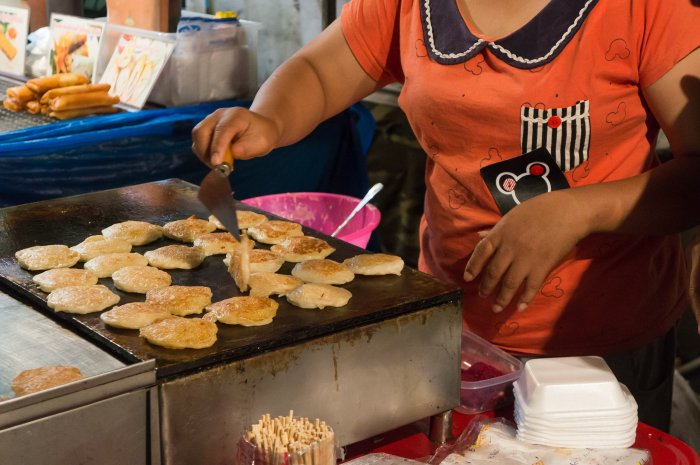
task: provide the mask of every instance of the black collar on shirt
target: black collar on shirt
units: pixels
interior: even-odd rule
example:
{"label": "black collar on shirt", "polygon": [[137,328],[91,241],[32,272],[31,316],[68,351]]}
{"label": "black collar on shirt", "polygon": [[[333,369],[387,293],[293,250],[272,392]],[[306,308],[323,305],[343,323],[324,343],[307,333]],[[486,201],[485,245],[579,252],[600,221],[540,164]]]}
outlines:
{"label": "black collar on shirt", "polygon": [[421,17],[425,43],[429,56],[439,64],[452,64],[465,62],[488,46],[496,56],[512,66],[523,69],[529,69],[542,66],[555,58],[576,33],[598,0],[552,0],[530,21],[517,31],[501,39],[491,42],[476,37],[468,28],[463,20],[455,0],[419,0],[421,4]]}

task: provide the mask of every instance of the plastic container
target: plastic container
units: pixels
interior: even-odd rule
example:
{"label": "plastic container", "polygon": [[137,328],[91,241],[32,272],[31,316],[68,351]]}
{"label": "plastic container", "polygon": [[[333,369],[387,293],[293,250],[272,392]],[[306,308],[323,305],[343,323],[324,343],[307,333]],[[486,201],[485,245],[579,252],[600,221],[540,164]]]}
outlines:
{"label": "plastic container", "polygon": [[[247,204],[289,220],[297,222],[303,225],[329,235],[339,226],[357,205],[361,199],[350,196],[328,193],[306,192],[293,192],[256,197],[243,200]],[[372,232],[379,224],[381,216],[379,211],[374,205],[366,204],[337,235],[337,238],[362,248],[366,247]]]}
{"label": "plastic container", "polygon": [[[513,401],[512,392],[512,383],[520,377],[523,369],[523,363],[518,359],[505,352],[472,332],[466,331],[462,333],[461,360],[462,378],[460,392],[461,405],[455,409],[460,413],[473,414],[480,413],[509,405]],[[464,381],[466,371],[477,366],[488,366],[503,374],[486,379],[474,381]]]}
{"label": "plastic container", "polygon": [[[135,28],[107,23],[101,45],[93,82],[99,82],[122,34],[127,34],[174,43],[174,50],[155,83],[147,101],[165,106],[179,106],[238,98],[248,98],[253,95],[259,86],[258,77],[258,39],[261,23],[253,21],[239,20],[240,26],[232,29],[238,31],[229,37],[220,37],[222,31],[204,31],[200,34],[189,34],[167,33]],[[182,10],[182,18],[199,17],[213,19],[212,15],[196,14]]]}
{"label": "plastic container", "polygon": [[523,375],[518,383],[519,392],[525,405],[532,411],[542,413],[612,410],[623,410],[628,408],[628,400],[617,379],[603,359],[596,356],[585,356],[583,357],[564,357],[532,359],[525,364]]}

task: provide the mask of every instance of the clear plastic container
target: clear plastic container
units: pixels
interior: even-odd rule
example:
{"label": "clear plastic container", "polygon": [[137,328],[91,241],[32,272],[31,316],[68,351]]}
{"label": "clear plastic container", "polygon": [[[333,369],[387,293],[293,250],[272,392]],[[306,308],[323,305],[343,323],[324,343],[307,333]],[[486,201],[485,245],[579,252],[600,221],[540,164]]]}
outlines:
{"label": "clear plastic container", "polygon": [[[480,413],[509,405],[513,402],[512,389],[512,383],[520,377],[524,364],[518,359],[471,332],[465,330],[462,334],[461,359],[462,378],[460,390],[461,405],[455,409],[460,413],[471,414]],[[485,379],[469,381],[465,379],[470,371],[478,368],[487,375],[502,373]]]}

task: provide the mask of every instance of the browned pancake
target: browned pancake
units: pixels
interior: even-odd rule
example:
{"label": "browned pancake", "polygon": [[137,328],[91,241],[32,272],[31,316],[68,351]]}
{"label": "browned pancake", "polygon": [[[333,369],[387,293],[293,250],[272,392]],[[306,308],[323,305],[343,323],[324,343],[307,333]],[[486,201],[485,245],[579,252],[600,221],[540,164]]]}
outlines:
{"label": "browned pancake", "polygon": [[337,262],[327,259],[315,259],[306,261],[296,264],[292,270],[292,275],[297,277],[308,283],[331,284],[343,284],[354,280],[354,273],[346,266]]}
{"label": "browned pancake", "polygon": [[275,295],[282,296],[293,290],[303,284],[302,280],[292,276],[274,273],[275,272],[260,272],[251,275],[249,280],[250,292],[250,296],[266,296]]}
{"label": "browned pancake", "polygon": [[[259,225],[267,221],[267,217],[261,214],[250,211],[240,210],[236,211],[238,225],[240,230],[244,230],[250,227]],[[225,226],[213,215],[210,215],[208,219],[211,222],[215,224],[218,229],[222,230],[226,230]]]}
{"label": "browned pancake", "polygon": [[251,227],[247,229],[247,233],[257,241],[266,244],[278,244],[290,237],[303,236],[302,227],[300,224],[281,220],[270,220],[257,226]]}
{"label": "browned pancake", "polygon": [[15,257],[22,268],[33,271],[38,271],[59,268],[64,268],[71,267],[79,261],[80,255],[78,252],[71,250],[65,245],[52,244],[50,245],[34,246],[20,250],[15,253]]}
{"label": "browned pancake", "polygon": [[191,243],[199,236],[206,233],[210,233],[216,230],[216,225],[206,220],[196,218],[194,215],[186,219],[173,221],[165,224],[163,228],[164,235],[169,238],[183,242],[187,242]]}
{"label": "browned pancake", "polygon": [[289,262],[300,262],[312,259],[323,259],[335,251],[335,248],[333,247],[324,240],[309,236],[302,236],[298,237],[291,237],[279,244],[271,245],[270,250],[277,253]]}
{"label": "browned pancake", "polygon": [[168,310],[155,304],[144,302],[132,302],[120,306],[116,306],[104,313],[100,314],[100,319],[106,324],[117,328],[130,329],[138,329],[164,319],[173,317]]}
{"label": "browned pancake", "polygon": [[216,342],[217,327],[215,323],[198,318],[194,318],[172,317],[144,327],[140,329],[140,336],[145,338],[149,343],[172,349],[183,349],[187,348],[198,349],[210,347]]}
{"label": "browned pancake", "polygon": [[373,254],[363,254],[344,260],[344,264],[356,274],[367,275],[382,275],[393,274],[400,275],[405,263],[402,258],[397,256],[379,253]]}
{"label": "browned pancake", "polygon": [[311,309],[316,308],[322,309],[326,307],[341,307],[347,304],[352,296],[351,292],[346,289],[324,284],[307,283],[286,294],[286,298],[291,304],[301,308]]}
{"label": "browned pancake", "polygon": [[93,272],[100,278],[111,277],[114,272],[127,266],[148,266],[148,259],[139,253],[131,252],[129,253],[112,253],[99,256],[85,262],[84,268]]}
{"label": "browned pancake", "polygon": [[191,314],[201,313],[207,305],[211,304],[212,292],[210,288],[205,286],[169,286],[162,288],[148,291],[146,295],[146,302],[158,305],[166,309],[173,315],[184,316]]}
{"label": "browned pancake", "polygon": [[204,318],[210,321],[218,321],[225,324],[248,326],[259,326],[271,323],[278,309],[278,303],[268,297],[248,296],[241,296],[222,300],[206,307],[208,313]]}
{"label": "browned pancake", "polygon": [[112,279],[116,288],[125,292],[145,294],[151,290],[166,287],[171,284],[171,276],[166,272],[154,267],[148,266],[128,266],[120,269],[113,273]]}
{"label": "browned pancake", "polygon": [[227,268],[229,273],[233,278],[240,292],[246,292],[248,289],[248,283],[250,275],[250,253],[252,252],[248,246],[249,240],[246,236],[241,236],[241,246],[231,254],[228,254],[224,260],[224,264],[228,258]]}
{"label": "browned pancake", "polygon": [[53,291],[48,295],[47,300],[48,306],[56,311],[60,311],[71,313],[83,314],[101,311],[119,302],[120,297],[105,286],[97,284],[98,285],[71,286],[59,288]]}
{"label": "browned pancake", "polygon": [[[233,253],[240,245],[239,241],[228,232],[220,232],[218,233],[207,233],[199,236],[194,242],[194,246],[201,248],[206,256],[221,254],[226,254]],[[248,248],[254,248],[254,241],[248,241]]]}
{"label": "browned pancake", "polygon": [[48,366],[21,371],[12,381],[10,386],[17,396],[23,396],[79,380],[85,378],[78,368],[70,366]]}
{"label": "browned pancake", "polygon": [[192,269],[198,267],[204,261],[205,257],[204,251],[198,247],[190,247],[182,245],[169,245],[145,252],[144,255],[148,260],[150,265],[162,269]]}
{"label": "browned pancake", "polygon": [[59,268],[45,271],[34,276],[32,281],[38,284],[42,291],[46,292],[50,292],[56,289],[63,287],[79,285],[90,285],[97,284],[98,276],[89,270],[70,268]]}
{"label": "browned pancake", "polygon": [[136,246],[146,245],[159,239],[163,236],[163,227],[142,221],[137,221],[129,220],[127,221],[114,224],[102,230],[102,233],[105,238],[116,238],[125,240]]}
{"label": "browned pancake", "polygon": [[102,235],[95,235],[87,238],[81,243],[70,248],[80,254],[80,261],[86,261],[99,256],[111,253],[127,253],[131,251],[131,243],[123,239],[115,238],[108,239],[103,237]]}

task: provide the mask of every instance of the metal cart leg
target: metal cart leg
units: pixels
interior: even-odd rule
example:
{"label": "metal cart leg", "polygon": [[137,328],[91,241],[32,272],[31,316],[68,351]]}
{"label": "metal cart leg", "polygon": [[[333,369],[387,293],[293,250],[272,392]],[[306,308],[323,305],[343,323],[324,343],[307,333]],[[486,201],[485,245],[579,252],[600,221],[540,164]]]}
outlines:
{"label": "metal cart leg", "polygon": [[442,444],[448,441],[452,436],[452,409],[435,415],[430,417],[430,424],[429,437],[431,441]]}

